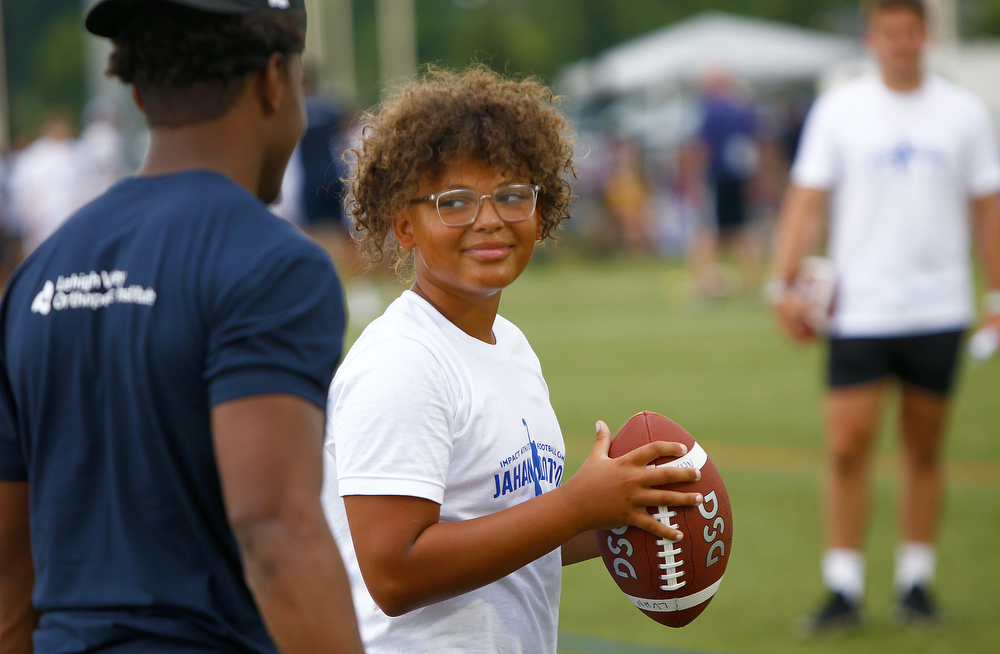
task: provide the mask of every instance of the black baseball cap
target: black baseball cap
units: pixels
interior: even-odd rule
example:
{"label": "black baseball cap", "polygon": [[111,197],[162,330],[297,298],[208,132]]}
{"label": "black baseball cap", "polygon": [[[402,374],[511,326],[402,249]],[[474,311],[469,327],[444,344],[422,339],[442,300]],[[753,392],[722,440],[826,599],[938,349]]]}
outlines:
{"label": "black baseball cap", "polygon": [[[304,0],[157,0],[208,12],[226,14],[241,14],[272,10],[305,12]],[[88,11],[85,21],[85,26],[88,31],[98,36],[111,38],[115,36],[118,27],[123,18],[138,7],[149,4],[152,0],[97,0]]]}

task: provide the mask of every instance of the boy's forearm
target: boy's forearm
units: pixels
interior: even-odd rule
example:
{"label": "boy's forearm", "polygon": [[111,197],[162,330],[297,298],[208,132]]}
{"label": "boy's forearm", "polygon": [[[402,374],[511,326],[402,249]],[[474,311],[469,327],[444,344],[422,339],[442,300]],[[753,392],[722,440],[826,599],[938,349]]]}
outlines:
{"label": "boy's forearm", "polygon": [[469,520],[453,522],[436,522],[423,530],[400,558],[390,554],[378,557],[380,569],[386,571],[366,573],[366,580],[373,597],[386,614],[394,616],[471,591],[508,575],[554,550],[580,532],[581,528],[561,489],[555,489],[531,500],[496,513]]}
{"label": "boy's forearm", "polygon": [[598,546],[597,536],[595,531],[589,530],[578,535],[566,543],[561,547],[562,563],[565,566],[596,558],[600,556],[600,550]]}

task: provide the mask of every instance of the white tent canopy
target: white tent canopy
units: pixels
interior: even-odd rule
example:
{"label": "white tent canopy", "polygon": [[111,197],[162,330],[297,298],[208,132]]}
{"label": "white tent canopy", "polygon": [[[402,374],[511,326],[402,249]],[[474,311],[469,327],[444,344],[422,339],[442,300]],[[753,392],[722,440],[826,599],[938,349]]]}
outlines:
{"label": "white tent canopy", "polygon": [[646,88],[696,80],[711,69],[723,69],[748,81],[768,83],[811,80],[835,63],[857,57],[861,51],[861,45],[854,39],[774,22],[742,17],[716,12],[706,12],[607,50],[590,63],[581,62],[566,69],[561,77],[567,92],[580,98],[598,94],[622,94]]}

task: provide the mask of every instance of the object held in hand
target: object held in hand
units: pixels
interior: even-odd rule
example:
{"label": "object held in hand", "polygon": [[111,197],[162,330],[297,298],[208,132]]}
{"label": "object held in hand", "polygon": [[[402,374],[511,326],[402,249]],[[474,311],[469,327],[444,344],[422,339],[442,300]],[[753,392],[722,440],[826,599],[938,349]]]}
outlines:
{"label": "object held in hand", "polygon": [[705,451],[688,432],[672,421],[656,413],[642,412],[634,416],[621,428],[611,445],[609,453],[613,459],[655,440],[684,443],[689,453],[680,457],[662,457],[654,462],[657,466],[695,467],[701,470],[701,479],[694,482],[674,484],[660,488],[688,493],[700,493],[706,498],[702,506],[664,507],[648,507],[648,512],[663,523],[680,530],[685,536],[676,544],[634,526],[596,532],[604,563],[619,587],[636,607],[654,620],[666,626],[681,627],[690,623],[707,607],[720,585],[731,553],[733,524],[729,498],[721,477]]}
{"label": "object held in hand", "polygon": [[1000,333],[992,326],[987,326],[980,329],[973,334],[969,341],[968,347],[970,355],[975,359],[981,361],[988,359],[994,355],[1000,347]]}
{"label": "object held in hand", "polygon": [[825,257],[815,256],[810,256],[802,259],[795,279],[792,285],[791,291],[799,295],[806,303],[808,307],[807,321],[810,327],[818,333],[824,333],[835,308],[836,292],[836,273],[833,261]]}

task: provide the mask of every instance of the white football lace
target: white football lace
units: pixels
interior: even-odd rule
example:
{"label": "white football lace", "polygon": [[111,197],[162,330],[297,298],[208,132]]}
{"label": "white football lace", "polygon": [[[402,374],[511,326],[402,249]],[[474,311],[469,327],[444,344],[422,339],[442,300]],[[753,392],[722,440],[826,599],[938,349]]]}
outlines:
{"label": "white football lace", "polygon": [[[667,583],[660,586],[660,590],[669,591],[679,590],[687,582],[679,580],[685,573],[677,569],[685,562],[675,557],[683,552],[677,547],[675,543],[666,539],[658,539],[657,544],[663,549],[656,555],[664,560],[658,567],[663,571],[659,578]],[[657,513],[652,516],[665,525],[674,529],[679,529],[678,525],[671,523],[676,513],[668,507],[660,506]]]}

